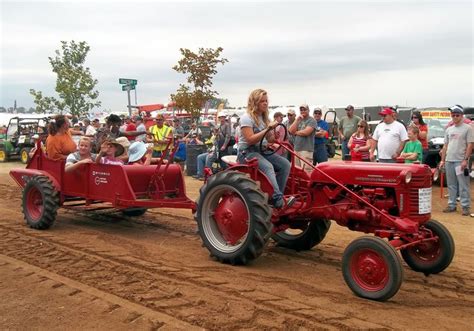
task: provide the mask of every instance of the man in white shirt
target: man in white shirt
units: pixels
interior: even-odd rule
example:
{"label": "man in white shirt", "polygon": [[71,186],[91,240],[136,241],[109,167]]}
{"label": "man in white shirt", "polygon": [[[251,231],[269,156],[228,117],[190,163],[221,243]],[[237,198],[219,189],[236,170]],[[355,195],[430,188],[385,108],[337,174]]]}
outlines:
{"label": "man in white shirt", "polygon": [[137,136],[136,135],[135,141],[139,141],[146,142],[146,127],[143,121],[142,117],[137,115],[137,116],[134,117],[134,119],[136,127],[136,131],[138,132],[142,132],[145,133]]}
{"label": "man in white shirt", "polygon": [[370,151],[370,158],[373,162],[375,160],[374,153],[376,147],[377,149],[379,162],[390,163],[395,163],[397,158],[401,153],[408,138],[407,132],[403,124],[395,120],[395,111],[390,108],[385,108],[378,114],[383,117],[383,121],[377,125],[377,126],[372,137],[374,142]]}

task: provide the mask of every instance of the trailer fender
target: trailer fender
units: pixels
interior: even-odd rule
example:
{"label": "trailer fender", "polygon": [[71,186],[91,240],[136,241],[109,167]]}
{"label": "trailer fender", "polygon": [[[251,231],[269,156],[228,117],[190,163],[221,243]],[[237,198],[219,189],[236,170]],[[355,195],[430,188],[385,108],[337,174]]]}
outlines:
{"label": "trailer fender", "polygon": [[24,169],[20,168],[20,169],[16,168],[18,169],[13,169],[10,171],[10,175],[14,180],[20,187],[24,188],[27,182],[31,177],[36,176],[46,176],[52,183],[57,191],[60,192],[60,185],[58,181],[52,176],[45,171],[38,170],[34,169]]}

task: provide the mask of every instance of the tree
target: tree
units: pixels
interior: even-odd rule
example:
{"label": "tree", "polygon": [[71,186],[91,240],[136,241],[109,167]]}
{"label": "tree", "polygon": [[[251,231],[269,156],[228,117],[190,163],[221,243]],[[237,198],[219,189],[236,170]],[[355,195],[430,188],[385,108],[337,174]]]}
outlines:
{"label": "tree", "polygon": [[73,39],[71,42],[61,41],[62,49],[55,51],[55,57],[48,57],[54,73],[57,73],[56,87],[55,91],[59,94],[59,99],[43,96],[42,92],[30,88],[30,94],[34,97],[34,101],[36,105],[36,112],[68,112],[74,115],[81,116],[88,113],[92,108],[101,106],[101,102],[97,100],[99,93],[95,88],[98,81],[92,77],[89,68],[84,66],[85,61],[90,48],[85,41],[77,43]]}
{"label": "tree", "polygon": [[220,106],[219,105],[223,104],[226,109],[228,105],[229,104],[227,99],[221,98],[213,98],[211,99],[210,99],[208,104],[210,109],[216,109]]}
{"label": "tree", "polygon": [[219,94],[215,91],[211,90],[213,76],[217,73],[216,66],[220,64],[224,65],[228,60],[219,56],[224,49],[220,47],[215,50],[211,48],[200,48],[197,54],[187,49],[180,48],[180,51],[183,57],[173,68],[176,71],[187,75],[187,83],[190,85],[181,84],[177,90],[176,94],[171,94],[171,99],[175,102],[177,107],[189,111],[193,117],[199,117],[199,114],[206,101],[214,98]]}

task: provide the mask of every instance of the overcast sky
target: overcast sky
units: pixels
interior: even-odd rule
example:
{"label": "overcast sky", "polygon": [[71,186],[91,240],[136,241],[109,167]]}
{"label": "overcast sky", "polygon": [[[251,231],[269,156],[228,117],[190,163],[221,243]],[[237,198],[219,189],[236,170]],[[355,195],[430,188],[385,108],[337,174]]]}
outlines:
{"label": "overcast sky", "polygon": [[56,95],[54,91],[56,78],[47,59],[60,47],[60,40],[86,41],[91,47],[86,64],[99,82],[98,87],[103,108],[113,110],[126,110],[127,98],[118,82],[119,77],[138,79],[137,92],[138,104],[165,103],[185,77],[171,69],[180,58],[179,48],[188,48],[196,52],[199,47],[224,48],[222,55],[230,61],[219,68],[214,80],[214,88],[235,107],[245,105],[250,91],[258,87],[268,90],[270,105],[291,105],[304,103],[341,107],[351,104],[357,105],[446,106],[457,104],[474,106],[473,1],[374,1],[252,2],[242,1],[200,2],[81,1],[44,2],[38,1],[22,2],[1,0],[0,106],[11,107],[16,99],[18,106],[35,106],[28,89],[42,90],[45,95]]}

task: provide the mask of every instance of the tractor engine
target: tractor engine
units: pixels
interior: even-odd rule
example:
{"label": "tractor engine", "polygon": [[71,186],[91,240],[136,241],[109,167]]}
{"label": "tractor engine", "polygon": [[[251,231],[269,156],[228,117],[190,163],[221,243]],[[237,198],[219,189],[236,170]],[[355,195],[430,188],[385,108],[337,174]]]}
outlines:
{"label": "tractor engine", "polygon": [[[402,222],[401,227],[407,230],[412,229],[428,221],[431,215],[431,195],[432,173],[428,166],[413,164],[389,164],[362,162],[333,162],[320,164],[311,176],[311,187],[310,191],[312,203],[305,212],[306,215],[310,214],[312,218],[319,218],[335,220],[339,224],[358,231],[371,232],[384,227],[384,215],[376,210],[396,217]],[[350,192],[335,184],[332,178],[345,186]]]}

